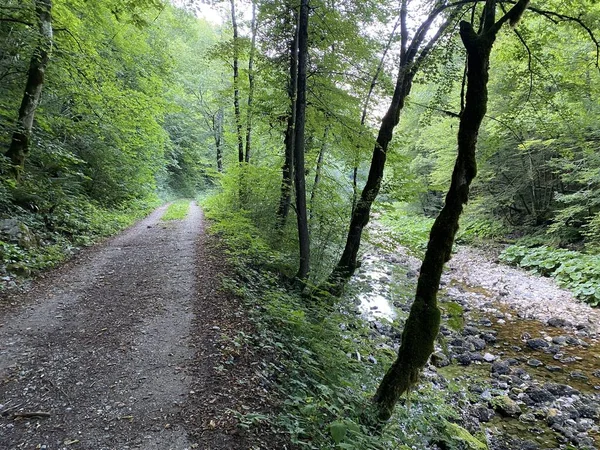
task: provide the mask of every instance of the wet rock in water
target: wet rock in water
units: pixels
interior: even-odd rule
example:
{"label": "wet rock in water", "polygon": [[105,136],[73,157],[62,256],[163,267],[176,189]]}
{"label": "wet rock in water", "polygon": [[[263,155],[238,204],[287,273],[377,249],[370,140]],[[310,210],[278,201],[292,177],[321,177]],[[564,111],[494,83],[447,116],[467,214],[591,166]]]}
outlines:
{"label": "wet rock in water", "polygon": [[569,373],[570,378],[578,380],[587,381],[588,379],[587,375],[580,371],[573,371]]}
{"label": "wet rock in water", "polygon": [[548,319],[547,324],[549,326],[559,328],[564,328],[571,325],[571,324],[564,319],[556,317],[555,317]]}
{"label": "wet rock in water", "polygon": [[490,408],[480,405],[474,408],[471,412],[471,414],[479,420],[479,422],[486,423],[490,421],[495,415],[495,411]]}
{"label": "wet rock in water", "polygon": [[495,410],[501,414],[505,416],[512,417],[518,417],[522,412],[518,404],[508,396],[504,395],[495,398],[492,402]]}
{"label": "wet rock in water", "polygon": [[566,336],[560,335],[562,336],[555,336],[552,338],[552,342],[555,344],[560,345],[565,345],[567,342],[567,336]]}
{"label": "wet rock in water", "polygon": [[553,383],[547,383],[543,385],[543,388],[555,396],[560,397],[570,396],[575,395],[579,395],[580,393],[579,391],[565,384]]}
{"label": "wet rock in water", "polygon": [[546,368],[548,371],[553,372],[561,372],[563,370],[560,366],[548,365],[547,364]]}
{"label": "wet rock in water", "polygon": [[441,367],[445,367],[449,365],[450,361],[444,353],[440,352],[436,352],[431,355],[431,364],[438,368]]}
{"label": "wet rock in water", "polygon": [[526,343],[528,347],[534,350],[539,350],[544,349],[549,347],[549,343],[545,340],[541,338],[534,338],[532,339],[527,339]]}
{"label": "wet rock in water", "polygon": [[530,386],[524,391],[535,404],[548,403],[555,401],[556,397],[552,393],[545,389],[534,386]]}
{"label": "wet rock in water", "polygon": [[543,366],[543,363],[539,360],[534,358],[527,360],[527,364],[532,367],[538,367]]}
{"label": "wet rock in water", "polygon": [[[485,353],[483,356],[484,361],[488,362],[492,362],[496,360],[497,358],[496,356],[490,353]],[[598,376],[600,377],[600,373]]]}
{"label": "wet rock in water", "polygon": [[511,369],[510,365],[508,361],[497,361],[492,364],[491,371],[492,374],[502,375],[503,374],[510,374],[511,370]]}

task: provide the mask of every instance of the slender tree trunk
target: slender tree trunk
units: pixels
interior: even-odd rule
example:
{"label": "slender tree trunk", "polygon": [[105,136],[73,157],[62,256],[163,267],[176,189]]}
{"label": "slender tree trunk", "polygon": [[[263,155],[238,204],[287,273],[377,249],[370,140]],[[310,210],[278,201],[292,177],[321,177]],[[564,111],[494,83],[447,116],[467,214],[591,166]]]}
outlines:
{"label": "slender tree trunk", "polygon": [[328,125],[324,129],[323,141],[319,151],[315,173],[314,181],[311,192],[310,203],[310,207],[309,222],[311,222],[313,217],[314,205],[317,190],[320,183],[321,175],[325,152],[327,147],[327,141],[329,133],[330,126]]}
{"label": "slender tree trunk", "polygon": [[490,53],[498,31],[502,24],[509,19],[512,23],[517,21],[528,4],[528,0],[521,0],[496,23],[495,18],[496,0],[487,0],[485,5],[481,30],[477,34],[471,24],[465,21],[460,22],[460,36],[467,52],[467,85],[465,105],[461,115],[457,139],[458,153],[452,176],[451,185],[447,194],[444,206],[432,227],[427,248],[420,272],[414,301],[402,335],[402,343],[396,360],[385,375],[373,399],[375,403],[378,421],[386,421],[391,417],[394,407],[401,395],[417,383],[421,371],[434,349],[434,342],[439,330],[440,312],[437,306],[437,294],[444,264],[449,260],[463,207],[467,203],[471,181],[476,175],[476,146],[479,128],[486,112],[488,95],[487,89]]}
{"label": "slender tree trunk", "polygon": [[223,165],[222,158],[223,160],[222,139],[223,117],[223,111],[221,107],[213,116],[213,130],[215,142],[216,150],[216,155],[217,169],[219,173],[223,173]]}
{"label": "slender tree trunk", "polygon": [[317,292],[328,292],[337,296],[341,291],[345,282],[350,278],[358,266],[357,258],[362,236],[362,231],[369,221],[371,207],[379,192],[386,162],[388,147],[392,139],[394,129],[399,122],[401,112],[411,89],[414,77],[421,63],[427,56],[453,19],[453,15],[441,25],[437,32],[421,50],[420,49],[433,22],[444,7],[437,8],[428,16],[417,30],[408,46],[407,0],[402,0],[400,16],[401,46],[400,65],[391,104],[382,120],[374,148],[367,181],[353,210],[345,247],[340,259],[325,283]]}
{"label": "slender tree trunk", "polygon": [[309,272],[310,254],[310,246],[307,214],[305,184],[305,167],[304,163],[305,141],[306,99],[306,75],[308,48],[309,0],[301,0],[298,33],[298,67],[295,142],[294,147],[295,175],[296,209],[300,256],[297,278],[302,281],[306,280]]}
{"label": "slender tree trunk", "polygon": [[[382,70],[384,62],[400,22],[400,20],[398,20],[395,25],[385,47],[378,65],[371,81],[367,95],[364,102],[361,117],[361,126],[365,125],[369,105],[374,89],[377,84],[377,81]],[[355,211],[358,195],[358,176],[359,160],[358,154],[354,162],[353,173],[353,188],[352,213]]]}
{"label": "slender tree trunk", "polygon": [[16,129],[13,133],[10,145],[5,155],[10,159],[14,167],[14,176],[18,180],[30,148],[30,139],[35,113],[40,101],[44,80],[45,72],[52,49],[53,32],[52,27],[52,0],[36,0],[36,9],[39,32],[38,42],[30,61],[25,89],[18,116]]}
{"label": "slender tree trunk", "polygon": [[254,70],[253,68],[255,52],[257,27],[256,16],[256,4],[253,0],[252,5],[251,36],[251,44],[248,65],[248,75],[249,87],[247,105],[247,115],[246,138],[245,163],[249,163],[251,152],[252,115],[253,115],[252,107],[254,92]]}
{"label": "slender tree trunk", "polygon": [[284,162],[282,169],[282,177],[281,192],[277,216],[277,221],[276,228],[281,230],[284,226],[291,206],[294,159],[295,128],[296,116],[297,85],[298,69],[298,33],[299,29],[298,24],[299,15],[294,13],[295,19],[295,27],[294,36],[290,44],[290,78],[288,88],[288,95],[290,102],[290,112],[287,119],[287,124],[284,142],[285,149]]}
{"label": "slender tree trunk", "polygon": [[234,98],[234,109],[236,129],[238,145],[238,161],[243,164],[244,161],[244,147],[240,107],[239,82],[239,43],[238,30],[235,7],[235,0],[230,0],[232,20],[233,36],[233,76]]}

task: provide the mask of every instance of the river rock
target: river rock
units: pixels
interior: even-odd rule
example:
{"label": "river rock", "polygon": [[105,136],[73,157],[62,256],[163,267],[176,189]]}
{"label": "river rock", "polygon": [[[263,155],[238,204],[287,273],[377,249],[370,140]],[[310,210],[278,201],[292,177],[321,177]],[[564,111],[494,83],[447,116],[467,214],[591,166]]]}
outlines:
{"label": "river rock", "polygon": [[580,371],[573,371],[569,373],[570,378],[578,380],[587,381],[588,379],[587,375]]}
{"label": "river rock", "polygon": [[480,422],[485,423],[489,422],[495,415],[495,411],[487,407],[480,405],[481,406],[476,406],[471,412],[472,415],[477,418]]}
{"label": "river rock", "polygon": [[493,402],[494,409],[503,415],[511,417],[517,417],[521,414],[521,410],[519,406],[516,402],[506,395],[494,398]]}
{"label": "river rock", "polygon": [[485,349],[486,345],[486,341],[484,339],[474,336],[472,336],[468,338],[468,340],[473,346],[476,351],[480,351]]}
{"label": "river rock", "polygon": [[444,353],[440,352],[436,352],[431,355],[431,364],[438,368],[441,367],[445,367],[449,365],[450,364],[450,360],[448,358]]}
{"label": "river rock", "polygon": [[559,397],[563,397],[575,395],[580,395],[579,391],[565,384],[553,383],[547,383],[543,385],[543,388],[555,396]]}
{"label": "river rock", "polygon": [[549,347],[549,345],[547,341],[541,338],[534,338],[532,339],[527,339],[526,343],[528,347],[534,350],[539,350],[544,349]]}
{"label": "river rock", "polygon": [[564,328],[571,325],[570,323],[565,320],[566,319],[555,317],[551,317],[553,318],[548,319],[547,324],[549,326],[559,328]]}
{"label": "river rock", "polygon": [[469,352],[467,352],[456,356],[456,359],[458,363],[464,366],[469,366],[472,362],[472,358]]}
{"label": "river rock", "polygon": [[535,404],[548,403],[555,401],[556,397],[551,393],[547,390],[535,386],[531,386],[524,391]]}
{"label": "river rock", "polygon": [[543,363],[539,360],[534,358],[527,360],[527,364],[532,367],[538,367],[543,366]]}
{"label": "river rock", "polygon": [[511,369],[510,365],[508,361],[497,361],[492,364],[491,371],[492,374],[501,375],[505,375],[510,374],[511,370]]}
{"label": "river rock", "polygon": [[[496,360],[497,358],[496,356],[490,353],[485,353],[483,356],[484,361],[488,362],[492,362]],[[600,377],[600,373],[599,372],[598,377]]]}
{"label": "river rock", "polygon": [[546,368],[548,371],[553,372],[560,372],[563,370],[562,367],[558,366],[551,365],[547,365]]}
{"label": "river rock", "polygon": [[552,342],[555,344],[560,345],[565,345],[567,342],[567,337],[562,335],[560,336],[555,336],[552,338]]}
{"label": "river rock", "polygon": [[483,333],[479,336],[481,336],[481,338],[485,340],[488,344],[492,344],[496,342],[497,340],[496,336],[494,334],[490,333]]}

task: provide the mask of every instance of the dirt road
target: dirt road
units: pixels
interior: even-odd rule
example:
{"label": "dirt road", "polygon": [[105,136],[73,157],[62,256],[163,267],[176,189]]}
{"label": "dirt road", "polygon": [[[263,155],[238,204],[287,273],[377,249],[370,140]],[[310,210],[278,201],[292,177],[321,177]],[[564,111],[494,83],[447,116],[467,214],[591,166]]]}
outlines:
{"label": "dirt road", "polygon": [[221,310],[236,312],[236,306],[228,296],[219,292],[220,282],[216,271],[205,254],[201,210],[193,202],[186,220],[161,222],[164,206],[124,233],[88,251],[36,283],[28,293],[5,300],[13,305],[0,318],[0,449],[72,449],[101,450],[136,449],[179,450],[195,448],[249,448],[243,439],[216,417],[219,412],[237,406],[224,385],[214,376],[212,368],[221,356],[218,351],[222,328],[236,327]]}

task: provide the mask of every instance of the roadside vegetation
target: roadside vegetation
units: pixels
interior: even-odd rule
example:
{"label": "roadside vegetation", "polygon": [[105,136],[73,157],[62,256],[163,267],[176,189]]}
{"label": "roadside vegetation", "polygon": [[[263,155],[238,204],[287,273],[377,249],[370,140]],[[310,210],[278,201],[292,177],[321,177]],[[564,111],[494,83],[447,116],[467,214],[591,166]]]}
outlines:
{"label": "roadside vegetation", "polygon": [[[470,366],[475,346],[453,353],[447,340],[466,342],[464,307],[440,291],[443,269],[458,244],[503,247],[502,261],[552,277],[592,307],[600,303],[600,36],[600,5],[594,1],[430,1],[228,1],[213,5],[214,22],[203,19],[204,3],[191,1],[180,7],[162,0],[100,1],[10,0],[0,7],[0,176],[0,275],[3,289],[63,260],[78,250],[122,229],[160,204],[178,198],[201,198],[213,232],[221,238],[235,273],[227,276],[223,284],[243,298],[259,335],[242,337],[275,354],[263,367],[264,378],[279,389],[279,413],[240,415],[242,428],[261,424],[286,434],[298,448],[331,449],[437,448],[484,449],[493,440],[461,415],[474,394],[436,374],[430,366],[432,354]],[[349,293],[367,251],[397,249],[400,245],[424,262],[419,271],[400,267],[404,282],[377,274],[401,301],[392,303],[402,317],[375,326],[364,321]],[[517,416],[522,412],[504,379],[484,408]],[[163,220],[185,219],[190,202],[179,199],[170,205]],[[586,448],[590,438],[562,428],[561,443]],[[490,343],[477,337],[478,352]]]}

